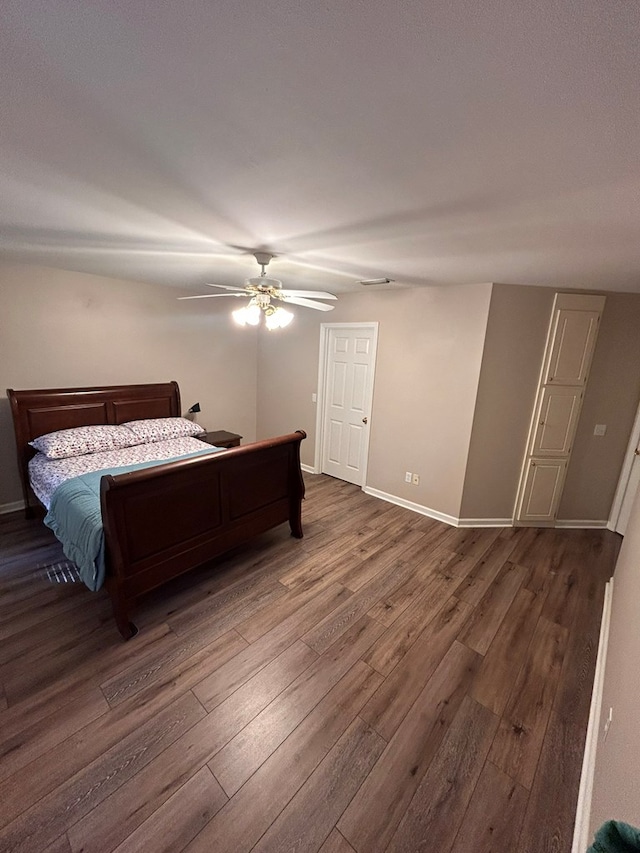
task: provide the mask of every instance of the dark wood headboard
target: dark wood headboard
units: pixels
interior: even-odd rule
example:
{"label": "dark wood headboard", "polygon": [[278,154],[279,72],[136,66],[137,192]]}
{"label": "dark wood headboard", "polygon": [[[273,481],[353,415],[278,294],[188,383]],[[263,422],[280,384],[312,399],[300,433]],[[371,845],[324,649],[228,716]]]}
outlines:
{"label": "dark wood headboard", "polygon": [[180,415],[180,396],[178,384],[174,381],[166,383],[16,391],[7,389],[13,418],[19,468],[27,511],[34,497],[29,486],[28,463],[35,452],[28,442],[39,436],[66,428],[100,424],[118,424],[133,420]]}

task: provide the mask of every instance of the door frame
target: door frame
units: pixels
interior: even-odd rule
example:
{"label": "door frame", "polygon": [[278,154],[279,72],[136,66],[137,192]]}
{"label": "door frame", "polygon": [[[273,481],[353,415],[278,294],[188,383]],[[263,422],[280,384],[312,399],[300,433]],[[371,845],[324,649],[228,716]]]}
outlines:
{"label": "door frame", "polygon": [[[314,473],[322,473],[322,452],[324,437],[324,419],[326,399],[326,386],[328,354],[328,344],[330,331],[350,328],[357,329],[371,329],[373,333],[372,364],[373,373],[371,385],[372,398],[371,403],[373,409],[373,396],[375,384],[375,379],[378,335],[379,325],[378,320],[369,322],[320,323],[320,332],[317,391],[316,434],[316,439],[314,461]],[[364,489],[367,483],[368,463],[371,430],[369,428],[366,439],[366,450],[363,468],[363,484],[360,488]]]}
{"label": "door frame", "polygon": [[630,479],[632,467],[634,463],[635,451],[640,443],[640,405],[639,405],[630,437],[611,509],[609,520],[607,524],[607,529],[615,531],[618,523],[626,490]]}

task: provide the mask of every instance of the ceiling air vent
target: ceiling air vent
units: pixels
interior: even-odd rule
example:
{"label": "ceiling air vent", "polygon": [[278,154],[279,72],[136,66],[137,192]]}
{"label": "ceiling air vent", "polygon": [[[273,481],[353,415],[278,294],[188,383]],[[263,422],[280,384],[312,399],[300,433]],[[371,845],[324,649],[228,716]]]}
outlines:
{"label": "ceiling air vent", "polygon": [[391,283],[392,283],[396,280],[384,277],[386,278],[381,278],[366,280],[362,280],[358,281],[359,284],[365,286],[381,285]]}

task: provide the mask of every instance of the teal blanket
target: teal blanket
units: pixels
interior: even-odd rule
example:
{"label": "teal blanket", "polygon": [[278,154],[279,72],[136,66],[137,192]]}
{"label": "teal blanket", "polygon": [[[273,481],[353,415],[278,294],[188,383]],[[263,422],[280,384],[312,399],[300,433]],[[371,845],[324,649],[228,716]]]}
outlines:
{"label": "teal blanket", "polygon": [[640,830],[626,823],[611,820],[603,824],[597,832],[592,846],[588,849],[587,853],[638,853],[640,849]]}
{"label": "teal blanket", "polygon": [[68,480],[60,485],[53,494],[49,510],[44,521],[62,544],[65,556],[75,563],[83,581],[90,590],[96,591],[103,585],[105,573],[105,549],[100,500],[100,480],[106,474],[119,474],[154,466],[181,459],[217,452],[224,448],[209,446],[198,451],[172,458],[140,463],[88,473]]}

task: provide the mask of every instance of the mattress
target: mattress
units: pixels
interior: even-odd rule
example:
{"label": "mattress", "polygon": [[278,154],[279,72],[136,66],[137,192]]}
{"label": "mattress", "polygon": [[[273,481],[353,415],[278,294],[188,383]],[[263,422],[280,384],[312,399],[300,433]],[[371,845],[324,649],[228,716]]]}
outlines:
{"label": "mattress", "polygon": [[153,461],[160,461],[203,450],[207,445],[195,438],[189,437],[178,438],[113,450],[62,459],[49,459],[41,453],[37,453],[29,462],[29,475],[32,488],[39,500],[49,509],[53,493],[63,483],[73,478],[92,472]]}

